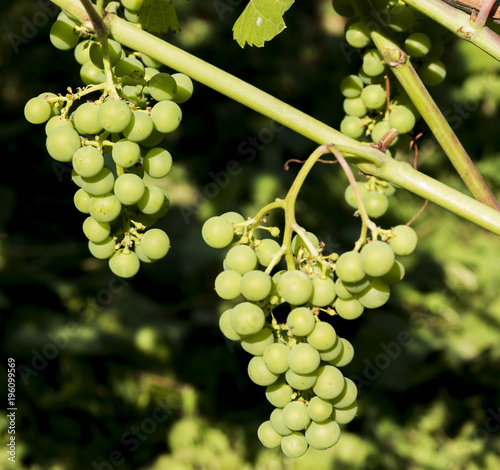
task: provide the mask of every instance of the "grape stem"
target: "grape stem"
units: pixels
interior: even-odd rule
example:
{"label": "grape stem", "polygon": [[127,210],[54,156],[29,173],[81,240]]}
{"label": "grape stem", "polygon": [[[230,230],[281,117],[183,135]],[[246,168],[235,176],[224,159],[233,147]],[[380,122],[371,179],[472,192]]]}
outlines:
{"label": "grape stem", "polygon": [[[145,54],[179,72],[187,74],[191,78],[280,123],[321,145],[333,142],[346,159],[358,166],[363,173],[379,177],[410,191],[500,236],[500,212],[499,212],[448,186],[391,158],[378,150],[348,137],[338,131],[238,78],[188,53],[112,14],[107,14],[107,19],[113,38],[124,46]],[[52,2],[85,22],[88,16],[78,0],[52,0]]]}
{"label": "grape stem", "polygon": [[97,0],[97,8],[88,0],[80,0],[85,9],[87,13],[91,23],[96,36],[99,38],[103,38],[107,36],[109,32],[108,28],[101,17],[101,13],[103,10],[103,0]]}
{"label": "grape stem", "polygon": [[352,4],[356,12],[367,28],[375,45],[394,74],[403,87],[426,122],[465,184],[476,199],[500,212],[500,204],[496,199],[477,170],[469,156],[417,74],[406,54],[393,38],[391,33],[374,8],[370,0],[352,0]]}

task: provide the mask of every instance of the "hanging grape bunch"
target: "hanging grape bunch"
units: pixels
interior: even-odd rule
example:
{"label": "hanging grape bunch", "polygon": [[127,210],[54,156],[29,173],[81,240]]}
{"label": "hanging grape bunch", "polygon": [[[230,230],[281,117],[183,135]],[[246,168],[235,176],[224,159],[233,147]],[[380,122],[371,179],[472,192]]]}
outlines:
{"label": "hanging grape bunch", "polygon": [[182,118],[181,104],[191,97],[193,89],[192,79],[181,73],[168,74],[157,69],[162,65],[144,54],[126,50],[113,39],[95,37],[65,14],[61,13],[51,28],[50,39],[54,46],[62,50],[74,49],[75,60],[81,65],[80,74],[84,86],[73,92],[69,87],[67,95],[44,93],[29,100],[25,107],[25,117],[32,124],[45,124],[47,152],[55,161],[72,164],[72,180],[78,187],[74,197],[74,204],[79,211],[87,216],[83,223],[83,231],[88,240],[89,251],[97,259],[108,259],[110,270],[119,277],[130,278],[137,274],[141,263],[151,263],[163,258],[170,249],[170,239],[163,230],[151,227],[168,212],[170,204],[168,193],[154,182],[168,175],[172,167],[172,156],[162,145],[165,136],[177,129]]}
{"label": "hanging grape bunch", "polygon": [[[373,43],[364,23],[354,14],[354,10],[347,0],[333,0],[333,7],[341,15],[348,17],[345,28],[345,36],[347,44],[360,54],[361,66],[357,74],[347,75],[342,81],[340,87],[344,99],[343,106],[345,116],[340,125],[341,132],[354,139],[378,144],[389,129],[395,129],[400,133],[390,144],[391,151],[408,147],[415,133],[414,129],[420,118],[420,114],[408,96],[391,74],[382,56]],[[446,69],[440,58],[444,51],[444,43],[451,37],[446,30],[411,8],[396,1],[374,0],[374,5],[380,13],[381,17],[387,19],[387,25],[398,41],[404,45],[404,49],[424,84],[429,87],[440,84],[446,76]]]}
{"label": "hanging grape bunch", "polygon": [[[215,291],[220,298],[235,303],[232,307],[223,312],[219,320],[220,331],[228,340],[240,342],[243,349],[252,356],[248,365],[248,377],[258,385],[265,387],[266,398],[274,408],[268,420],[261,424],[257,433],[262,444],[268,448],[280,447],[287,457],[300,457],[309,447],[321,450],[334,446],[340,438],[341,427],[355,418],[357,411],[357,388],[354,382],[343,375],[340,369],[350,363],[354,354],[353,345],[337,333],[343,321],[356,319],[367,309],[374,309],[386,304],[390,295],[390,286],[402,280],[405,268],[395,257],[411,254],[417,245],[417,234],[408,225],[400,225],[388,230],[378,227],[368,218],[358,184],[352,190],[362,216],[363,230],[353,249],[340,255],[336,253],[324,254],[325,245],[312,233],[299,226],[295,220],[294,206],[297,193],[308,171],[325,148],[313,154],[301,170],[285,199],[279,199],[263,208],[255,217],[246,219],[238,213],[230,212],[207,219],[202,228],[202,237],[209,246],[220,249],[228,247],[220,274],[215,278]],[[267,213],[278,208],[285,210],[285,226],[281,243],[276,240],[280,233],[279,228],[265,225]],[[367,238],[367,229],[371,230],[372,238]],[[355,183],[354,176],[350,173],[350,182]]]}

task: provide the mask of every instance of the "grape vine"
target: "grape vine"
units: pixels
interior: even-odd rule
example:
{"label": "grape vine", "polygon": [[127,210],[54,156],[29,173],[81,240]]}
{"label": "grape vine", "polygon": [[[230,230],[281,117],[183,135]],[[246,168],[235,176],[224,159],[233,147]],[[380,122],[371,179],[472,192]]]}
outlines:
{"label": "grape vine", "polygon": [[[303,164],[286,196],[268,203],[251,217],[230,211],[207,219],[202,228],[202,238],[212,248],[227,249],[220,273],[214,281],[215,293],[233,304],[219,318],[220,331],[229,341],[237,341],[250,356],[247,372],[251,381],[265,388],[265,396],[274,409],[258,429],[257,436],[264,447],[280,448],[285,456],[297,458],[310,448],[324,450],[338,444],[342,427],[357,417],[357,387],[341,370],[354,358],[354,346],[339,334],[345,321],[357,319],[367,310],[379,308],[389,300],[392,286],[403,280],[406,270],[399,259],[415,251],[419,239],[409,222],[385,228],[374,223],[387,212],[396,187],[404,187],[500,235],[498,204],[425,88],[441,84],[447,76],[441,57],[450,33],[404,2],[396,0],[332,0],[334,10],[346,17],[345,40],[362,54],[362,68],[343,78],[340,84],[345,115],[336,131],[242,81],[162,41],[157,35],[168,30],[179,30],[175,10],[152,0],[121,0],[103,9],[103,2],[92,3],[63,0],[53,2],[66,8],[51,27],[50,40],[57,49],[73,50],[83,84],[62,94],[44,92],[25,103],[25,117],[31,124],[45,124],[47,154],[59,163],[72,165],[72,180],[78,188],[73,198],[76,209],[86,216],[82,226],[92,256],[108,261],[110,270],[119,277],[133,278],[142,264],[164,259],[170,248],[170,236],[153,225],[170,210],[168,191],[154,182],[170,173],[173,158],[164,145],[164,137],[177,129],[183,117],[180,105],[192,97],[193,78],[298,131],[320,145]],[[338,162],[350,182],[343,196],[361,222],[360,234],[350,251],[326,253],[326,244],[296,221],[295,204],[300,190],[314,165]],[[426,126],[431,128],[477,201],[417,172],[417,158],[412,166],[393,159],[400,149],[414,148]],[[233,29],[239,45],[262,45],[285,27],[282,17],[293,1],[274,9],[262,0],[272,14],[255,17],[256,5],[248,5]],[[284,227],[269,226],[270,213],[284,211]],[[357,164],[363,180],[356,180],[349,163]],[[162,64],[171,66],[178,73],[159,71]],[[154,20],[154,11],[165,13]]]}

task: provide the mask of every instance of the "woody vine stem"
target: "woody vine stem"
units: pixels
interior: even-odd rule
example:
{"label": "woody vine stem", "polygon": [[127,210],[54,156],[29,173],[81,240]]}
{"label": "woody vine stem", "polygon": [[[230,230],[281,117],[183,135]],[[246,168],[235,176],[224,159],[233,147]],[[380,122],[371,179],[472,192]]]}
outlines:
{"label": "woody vine stem", "polygon": [[[500,236],[500,211],[493,208],[415,170],[411,166],[393,159],[378,149],[356,141],[342,134],[338,131],[246,82],[140,29],[112,13],[107,13],[104,17],[104,22],[114,40],[125,46],[146,54],[178,72],[184,73],[193,79],[290,128],[318,144],[333,144],[349,163],[354,164],[365,174],[379,177],[408,190]],[[94,31],[92,21],[79,0],[52,0],[52,2],[76,17],[91,31]]]}

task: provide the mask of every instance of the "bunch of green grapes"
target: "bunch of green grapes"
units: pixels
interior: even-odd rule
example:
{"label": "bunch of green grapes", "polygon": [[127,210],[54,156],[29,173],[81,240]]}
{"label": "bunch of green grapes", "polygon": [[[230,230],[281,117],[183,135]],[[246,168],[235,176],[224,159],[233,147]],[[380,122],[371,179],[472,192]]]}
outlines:
{"label": "bunch of green grapes", "polygon": [[[74,197],[74,203],[77,209],[88,217],[83,221],[83,232],[87,238],[90,253],[98,259],[108,259],[110,270],[120,277],[129,278],[137,274],[141,263],[151,263],[163,258],[170,249],[169,236],[163,230],[150,227],[169,210],[170,198],[160,184],[153,184],[170,173],[172,166],[172,155],[162,145],[165,136],[177,129],[183,116],[179,104],[190,98],[194,87],[190,78],[183,74],[169,74],[158,70],[159,64],[147,56],[124,50],[119,43],[111,39],[107,40],[112,78],[112,83],[105,82],[103,51],[103,41],[91,37],[72,19],[62,12],[51,28],[50,38],[55,47],[64,50],[74,48],[75,58],[81,65],[81,77],[85,87],[64,96],[46,92],[29,100],[25,106],[25,117],[32,124],[45,124],[47,152],[55,161],[72,164],[72,179],[78,187]],[[83,98],[96,93],[97,97],[87,101]],[[74,110],[75,101],[79,103]]]}
{"label": "bunch of green grapes", "polygon": [[[321,450],[330,448],[338,442],[341,432],[340,426],[353,420],[357,412],[357,388],[354,382],[344,376],[340,369],[351,362],[355,351],[349,341],[337,334],[334,323],[358,318],[364,310],[382,306],[389,298],[390,285],[400,281],[404,274],[403,265],[395,259],[395,254],[404,255],[411,253],[415,248],[417,240],[415,232],[409,226],[398,226],[384,234],[387,241],[375,240],[365,244],[359,252],[353,251],[342,254],[321,255],[324,246],[312,232],[305,232],[307,241],[296,233],[289,247],[281,245],[273,238],[258,239],[254,231],[263,226],[251,219],[245,220],[239,213],[229,212],[209,219],[203,224],[202,237],[208,245],[215,248],[228,248],[221,273],[215,278],[215,291],[221,299],[232,301],[234,305],[222,313],[219,320],[220,331],[231,341],[239,341],[243,349],[252,355],[248,365],[248,375],[253,382],[265,388],[266,398],[274,408],[268,420],[261,424],[257,433],[262,444],[268,448],[280,447],[285,455],[295,458],[303,455],[309,447]],[[294,268],[279,269],[279,261],[288,250],[293,259]],[[269,228],[271,235],[278,236],[279,229]],[[320,319],[320,313],[327,315],[327,319]]]}
{"label": "bunch of green grapes", "polygon": [[[349,18],[346,22],[345,37],[348,44],[360,51],[362,64],[357,74],[347,75],[342,81],[340,86],[341,92],[344,97],[343,107],[346,115],[340,125],[341,132],[350,137],[360,140],[377,143],[391,129],[397,129],[400,135],[389,145],[394,148],[407,148],[411,140],[411,133],[421,116],[404,90],[395,82],[384,62],[382,56],[373,43],[364,23],[355,16],[354,10],[348,0],[333,0],[333,7],[340,14]],[[440,84],[446,76],[446,69],[440,58],[444,51],[444,44],[449,37],[447,30],[410,7],[395,0],[375,0],[373,4],[407,54],[424,84],[428,86],[434,86]]]}

